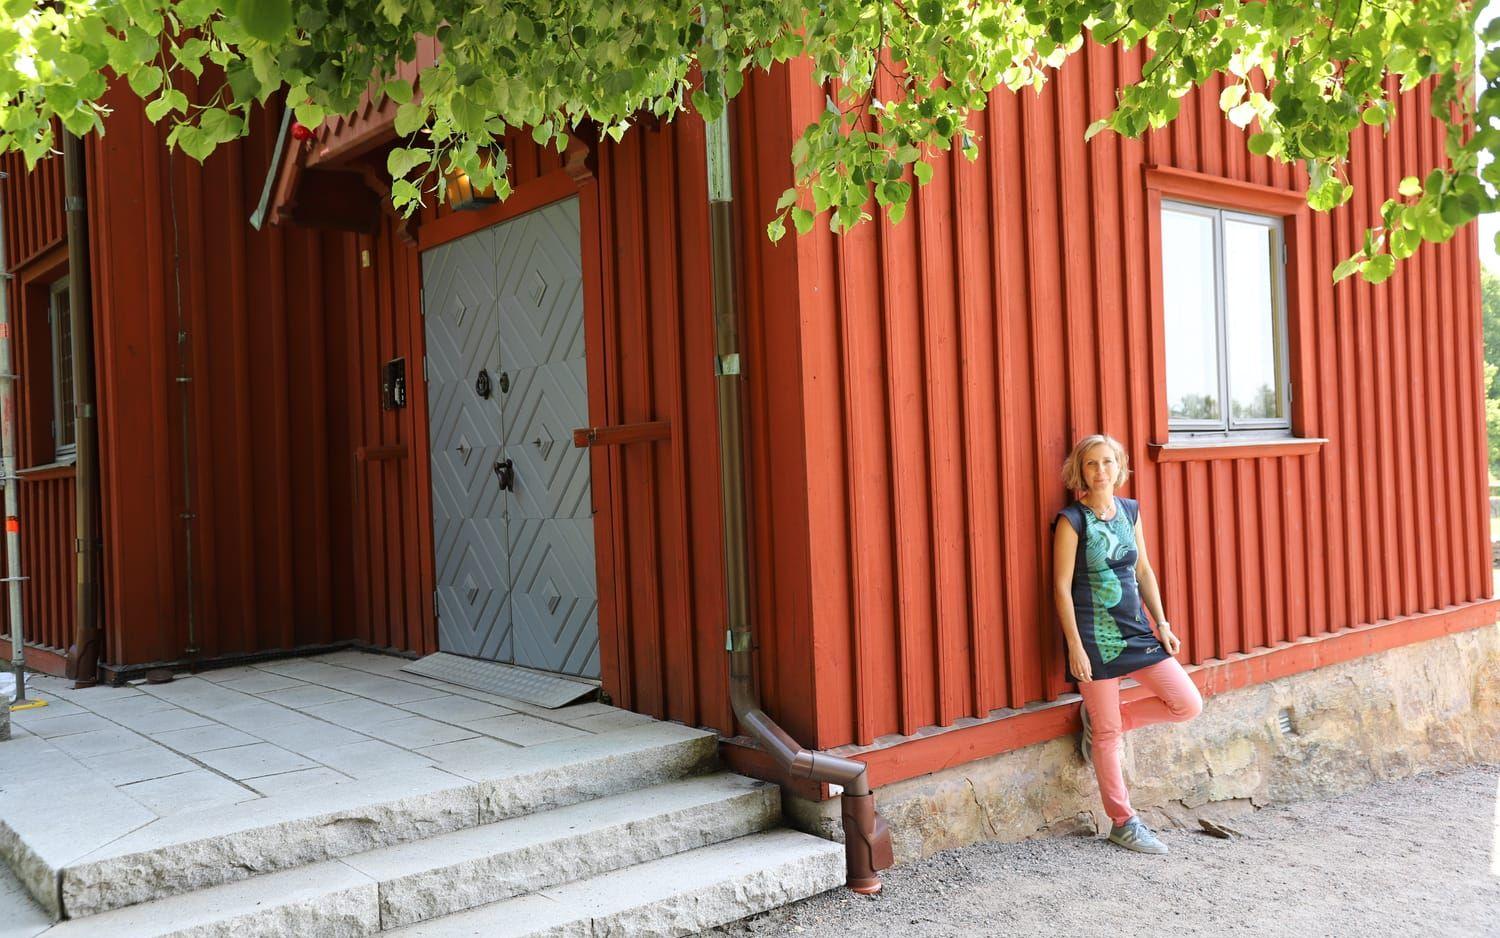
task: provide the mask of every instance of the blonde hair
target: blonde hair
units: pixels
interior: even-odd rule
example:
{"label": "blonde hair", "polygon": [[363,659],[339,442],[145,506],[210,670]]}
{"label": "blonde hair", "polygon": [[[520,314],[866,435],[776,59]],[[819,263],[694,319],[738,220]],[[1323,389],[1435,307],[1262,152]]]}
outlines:
{"label": "blonde hair", "polygon": [[1086,492],[1088,488],[1083,476],[1083,460],[1088,451],[1101,444],[1109,445],[1113,449],[1117,464],[1116,487],[1124,486],[1130,475],[1128,455],[1123,445],[1116,439],[1106,434],[1094,434],[1080,439],[1063,464],[1061,470],[1061,479],[1070,494],[1076,495],[1080,492]]}

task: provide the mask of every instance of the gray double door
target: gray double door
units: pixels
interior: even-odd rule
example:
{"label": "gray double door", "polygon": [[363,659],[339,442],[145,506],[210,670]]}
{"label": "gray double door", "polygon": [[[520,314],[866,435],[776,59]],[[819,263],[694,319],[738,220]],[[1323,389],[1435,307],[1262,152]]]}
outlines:
{"label": "gray double door", "polygon": [[424,252],[422,257],[439,647],[444,651],[583,677],[599,675],[598,609],[588,451],[573,447],[571,430],[588,425],[578,204],[574,197]]}

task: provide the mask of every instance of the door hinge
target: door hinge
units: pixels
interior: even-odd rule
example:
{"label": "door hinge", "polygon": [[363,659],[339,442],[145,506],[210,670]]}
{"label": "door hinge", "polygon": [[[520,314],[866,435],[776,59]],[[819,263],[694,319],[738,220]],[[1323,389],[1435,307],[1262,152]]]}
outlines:
{"label": "door hinge", "polygon": [[435,589],[432,593],[432,603],[434,620],[438,619],[439,613],[438,593]]}
{"label": "door hinge", "polygon": [[423,379],[426,383],[428,379],[428,357],[424,352],[423,361]]}

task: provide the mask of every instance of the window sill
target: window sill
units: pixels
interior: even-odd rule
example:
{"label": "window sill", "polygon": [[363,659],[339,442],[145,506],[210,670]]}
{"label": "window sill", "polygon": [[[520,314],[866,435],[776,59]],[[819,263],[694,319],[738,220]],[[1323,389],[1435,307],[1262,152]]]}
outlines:
{"label": "window sill", "polygon": [[35,481],[44,481],[49,479],[73,477],[76,473],[76,456],[70,454],[57,461],[16,470],[16,476],[21,479]]}
{"label": "window sill", "polygon": [[1229,459],[1291,457],[1315,454],[1328,440],[1324,438],[1285,438],[1277,439],[1203,441],[1180,441],[1163,444],[1150,444],[1148,448],[1157,463]]}

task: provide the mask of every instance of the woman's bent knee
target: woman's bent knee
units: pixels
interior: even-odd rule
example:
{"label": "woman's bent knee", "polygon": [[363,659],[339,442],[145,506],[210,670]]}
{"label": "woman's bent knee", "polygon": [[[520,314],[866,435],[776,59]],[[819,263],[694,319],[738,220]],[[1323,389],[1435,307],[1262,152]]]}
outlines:
{"label": "woman's bent knee", "polygon": [[1194,688],[1192,693],[1188,696],[1169,702],[1169,709],[1176,721],[1183,722],[1191,720],[1198,716],[1202,711],[1203,705],[1201,694]]}

